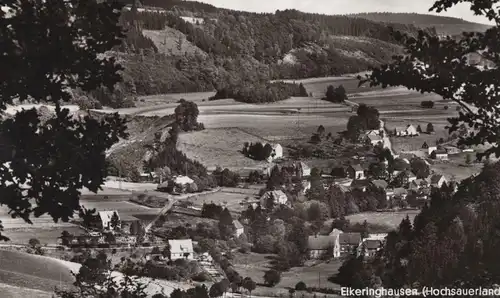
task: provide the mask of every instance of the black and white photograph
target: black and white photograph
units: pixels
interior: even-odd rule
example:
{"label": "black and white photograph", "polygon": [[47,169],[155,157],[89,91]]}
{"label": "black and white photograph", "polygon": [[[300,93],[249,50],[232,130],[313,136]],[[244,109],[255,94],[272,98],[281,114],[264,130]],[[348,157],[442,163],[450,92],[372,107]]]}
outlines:
{"label": "black and white photograph", "polygon": [[195,298],[482,297],[500,297],[500,68],[500,0],[31,0],[0,0],[0,298]]}

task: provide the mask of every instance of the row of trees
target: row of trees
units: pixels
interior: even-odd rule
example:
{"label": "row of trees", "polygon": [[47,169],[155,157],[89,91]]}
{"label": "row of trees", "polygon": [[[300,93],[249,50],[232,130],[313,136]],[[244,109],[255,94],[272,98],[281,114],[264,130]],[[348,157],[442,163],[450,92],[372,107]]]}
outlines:
{"label": "row of trees", "polygon": [[251,143],[245,142],[243,147],[242,152],[244,155],[254,159],[262,161],[263,160],[267,160],[271,155],[273,151],[272,145],[268,143],[264,145],[260,142],[255,143]]}
{"label": "row of trees", "polygon": [[307,97],[308,95],[304,88],[300,88],[300,85],[280,82],[269,83],[265,82],[244,82],[240,84],[228,85],[221,88],[217,88],[217,92],[214,96],[209,98],[209,100],[214,100],[231,98],[237,101],[248,103],[259,103],[274,102],[284,100],[294,96]]}
{"label": "row of trees", "polygon": [[348,99],[345,88],[341,85],[334,87],[333,85],[329,85],[325,94],[325,97],[321,99],[331,102],[336,103],[341,103]]}

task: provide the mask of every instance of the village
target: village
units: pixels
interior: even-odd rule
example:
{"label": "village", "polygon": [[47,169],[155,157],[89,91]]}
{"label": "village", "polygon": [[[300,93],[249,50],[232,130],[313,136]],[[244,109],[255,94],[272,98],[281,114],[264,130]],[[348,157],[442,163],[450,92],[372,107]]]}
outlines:
{"label": "village", "polygon": [[[325,296],[338,294],[339,289],[334,283],[313,277],[314,268],[324,266],[330,281],[344,260],[354,254],[370,260],[383,247],[387,233],[397,227],[371,221],[369,217],[362,221],[349,221],[350,217],[367,211],[403,218],[413,214],[429,201],[430,190],[449,184],[449,179],[433,170],[434,165],[448,162],[454,155],[471,153],[472,149],[455,147],[452,140],[436,140],[435,144],[422,143],[420,150],[395,153],[391,147],[391,140],[406,138],[416,139],[422,134],[433,135],[432,131],[423,131],[410,124],[400,130],[388,131],[380,119],[380,128],[360,132],[357,140],[349,141],[350,149],[344,164],[331,168],[309,166],[306,159],[286,156],[287,148],[277,143],[243,144],[242,158],[253,158],[256,153],[270,165],[255,170],[231,183],[200,192],[191,176],[160,175],[156,172],[145,172],[141,174],[142,183],[149,186],[148,190],[132,192],[128,201],[116,201],[115,206],[122,204],[138,205],[151,210],[139,216],[125,207],[99,209],[99,202],[112,200],[113,194],[95,200],[96,213],[74,222],[85,231],[74,235],[64,230],[59,238],[56,251],[45,250],[44,254],[75,261],[82,256],[81,248],[91,254],[107,248],[116,251],[134,251],[137,275],[190,283],[215,284],[224,292],[269,296],[268,289],[274,289],[273,296],[290,290],[320,293]],[[211,173],[217,178],[231,180],[231,171],[217,169]],[[326,132],[319,126],[316,134],[323,140]],[[31,247],[36,252],[44,249],[35,241]],[[134,183],[120,181],[120,187],[126,188]],[[191,270],[180,269],[187,265]]]}

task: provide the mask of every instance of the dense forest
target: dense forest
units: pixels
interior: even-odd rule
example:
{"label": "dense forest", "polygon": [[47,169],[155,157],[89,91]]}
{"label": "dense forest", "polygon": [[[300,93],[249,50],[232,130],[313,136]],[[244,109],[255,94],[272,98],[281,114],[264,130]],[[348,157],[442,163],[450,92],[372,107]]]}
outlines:
{"label": "dense forest", "polygon": [[499,276],[499,270],[496,262],[499,246],[498,236],[499,230],[497,212],[499,204],[498,197],[500,163],[491,164],[487,163],[480,174],[462,181],[455,193],[453,185],[444,185],[442,189],[434,189],[430,203],[424,207],[413,223],[407,218],[402,221],[397,231],[389,233],[385,247],[375,259],[369,261],[354,257],[346,262],[339,271],[339,275],[333,278],[342,285],[358,288],[381,286],[388,288],[410,287],[419,289],[424,285],[437,288],[451,287],[470,288],[494,288]]}
{"label": "dense forest", "polygon": [[[150,7],[162,7],[168,10],[158,12],[145,10],[135,11],[124,9],[120,22],[127,31],[122,43],[111,54],[117,57],[124,67],[123,74],[124,80],[112,95],[105,87],[91,94],[75,94],[77,102],[101,103],[112,107],[129,106],[136,96],[163,93],[176,93],[236,89],[241,90],[252,84],[261,86],[271,79],[296,79],[310,77],[319,77],[364,71],[370,67],[389,62],[394,54],[401,53],[401,48],[394,41],[387,25],[360,18],[303,13],[296,10],[277,11],[273,14],[260,14],[216,8],[208,4],[186,1],[159,1],[144,1],[138,4]],[[415,35],[418,30],[412,25],[391,24],[394,29]],[[164,32],[163,38],[155,38],[155,33]],[[163,51],[166,46],[177,51]],[[279,100],[270,95],[270,100]],[[144,29],[150,33],[147,38]]]}

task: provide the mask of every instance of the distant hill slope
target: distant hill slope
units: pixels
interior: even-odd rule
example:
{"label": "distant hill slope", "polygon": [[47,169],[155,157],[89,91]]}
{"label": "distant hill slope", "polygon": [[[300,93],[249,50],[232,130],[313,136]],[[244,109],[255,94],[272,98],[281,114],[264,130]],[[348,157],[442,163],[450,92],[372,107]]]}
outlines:
{"label": "distant hill slope", "polygon": [[458,18],[426,14],[408,13],[383,13],[375,12],[373,13],[369,13],[349,14],[348,17],[354,17],[361,18],[377,22],[389,23],[408,24],[414,25],[420,28],[429,28],[434,27],[439,35],[450,35],[452,36],[459,35],[463,32],[483,32],[492,26],[489,25],[471,22]]}

